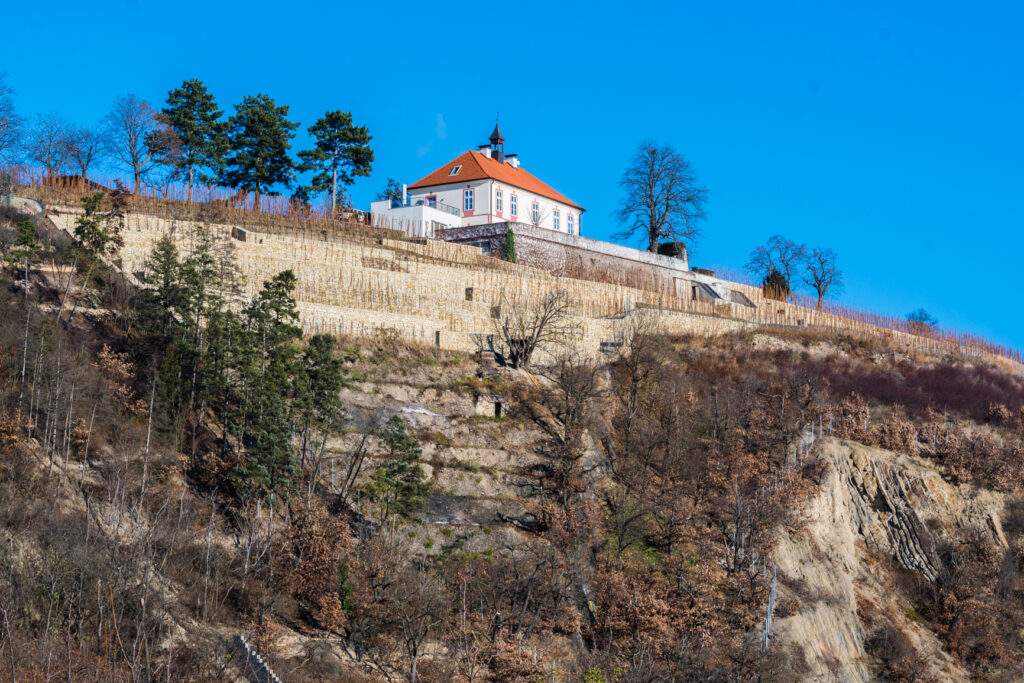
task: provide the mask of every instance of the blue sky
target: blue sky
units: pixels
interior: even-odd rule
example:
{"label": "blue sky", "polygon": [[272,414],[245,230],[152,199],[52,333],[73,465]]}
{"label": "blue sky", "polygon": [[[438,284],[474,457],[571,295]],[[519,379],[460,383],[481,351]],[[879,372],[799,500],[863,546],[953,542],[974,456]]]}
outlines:
{"label": "blue sky", "polygon": [[1024,323],[1017,311],[1018,255],[1024,247],[1024,94],[1023,7],[1013,3],[693,3],[521,2],[491,7],[486,3],[415,3],[63,2],[13,3],[4,10],[5,36],[0,45],[0,63],[22,114],[55,113],[81,125],[99,121],[115,97],[131,92],[158,104],[185,77],[205,80],[227,111],[245,95],[265,92],[288,106],[304,129],[327,109],[347,109],[374,134],[375,172],[352,188],[357,205],[366,206],[390,175],[409,183],[486,138],[499,111],[508,150],[520,153],[524,166],[587,208],[583,234],[604,239],[614,233],[619,175],[638,143],[646,139],[674,146],[690,160],[709,191],[709,217],[690,257],[693,264],[741,269],[751,249],[774,233],[836,250],[848,281],[841,302],[897,316],[923,305],[945,326],[971,331],[1024,349]]}

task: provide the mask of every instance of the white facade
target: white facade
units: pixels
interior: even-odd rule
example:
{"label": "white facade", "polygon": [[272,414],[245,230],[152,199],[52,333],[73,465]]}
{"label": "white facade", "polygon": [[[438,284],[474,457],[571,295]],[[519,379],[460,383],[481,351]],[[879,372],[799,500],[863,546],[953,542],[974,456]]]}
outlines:
{"label": "white facade", "polygon": [[517,222],[569,234],[580,235],[582,211],[577,208],[505,183],[490,179],[485,179],[409,190],[405,204],[393,207],[391,201],[379,201],[370,205],[375,225],[407,230],[418,222],[419,230],[409,233],[421,236],[432,236],[431,227],[459,227],[506,222]]}
{"label": "white facade", "polygon": [[419,204],[392,206],[390,199],[371,203],[371,216],[372,224],[378,227],[399,230],[413,237],[434,237],[438,230],[463,226],[463,220],[461,215],[436,207],[424,204]]}
{"label": "white facade", "polygon": [[409,191],[409,203],[415,205],[421,202],[428,204],[440,203],[458,208],[461,212],[463,226],[508,222],[517,222],[570,234],[580,234],[581,213],[580,209],[493,179],[486,179],[418,189]]}

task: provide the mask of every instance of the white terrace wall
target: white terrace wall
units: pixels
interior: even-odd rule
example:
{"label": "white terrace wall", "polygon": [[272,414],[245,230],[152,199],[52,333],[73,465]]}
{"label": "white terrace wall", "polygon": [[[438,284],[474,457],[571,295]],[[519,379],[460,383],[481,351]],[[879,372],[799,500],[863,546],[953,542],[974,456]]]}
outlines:
{"label": "white terrace wall", "polygon": [[[661,293],[619,285],[569,278],[483,256],[477,248],[435,240],[411,241],[336,235],[328,239],[305,234],[267,234],[220,224],[204,226],[234,250],[244,280],[245,294],[252,296],[265,280],[290,268],[297,276],[296,297],[305,332],[369,336],[385,330],[409,340],[453,350],[475,351],[483,337],[494,333],[493,308],[508,299],[524,303],[538,300],[554,289],[566,292],[576,332],[564,341],[568,347],[596,353],[602,342],[618,340],[630,315],[637,310],[654,310],[663,332],[714,335],[761,325],[806,326],[848,330],[881,336],[912,348],[939,352],[950,350],[947,343],[881,329],[848,319],[786,303],[765,300],[759,289],[736,284],[755,304],[757,308],[690,300],[667,290]],[[169,234],[184,252],[188,250],[197,224],[134,213],[128,217],[122,253],[123,266],[128,273],[138,272],[156,241]],[[47,214],[62,229],[72,231],[78,208],[48,207]]]}

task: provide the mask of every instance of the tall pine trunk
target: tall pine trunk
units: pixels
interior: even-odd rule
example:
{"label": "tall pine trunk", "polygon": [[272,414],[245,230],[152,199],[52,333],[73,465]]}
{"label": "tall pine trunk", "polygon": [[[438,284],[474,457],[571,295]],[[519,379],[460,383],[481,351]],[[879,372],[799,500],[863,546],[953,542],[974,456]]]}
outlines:
{"label": "tall pine trunk", "polygon": [[189,165],[188,169],[187,188],[187,203],[191,203],[193,194],[194,173],[194,169],[192,165]]}
{"label": "tall pine trunk", "polygon": [[336,213],[337,187],[337,182],[338,170],[335,165],[332,172],[332,181],[331,204],[331,218],[335,217]]}

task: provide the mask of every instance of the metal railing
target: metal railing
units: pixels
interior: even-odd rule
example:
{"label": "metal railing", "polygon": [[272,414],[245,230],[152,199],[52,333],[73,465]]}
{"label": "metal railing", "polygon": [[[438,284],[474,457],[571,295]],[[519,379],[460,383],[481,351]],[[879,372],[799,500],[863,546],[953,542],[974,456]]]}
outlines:
{"label": "metal railing", "polygon": [[425,206],[436,209],[454,216],[461,216],[462,212],[456,208],[443,203],[434,201],[420,200],[413,204],[408,202],[403,204],[401,199],[391,199],[390,208],[401,208],[413,206]]}

